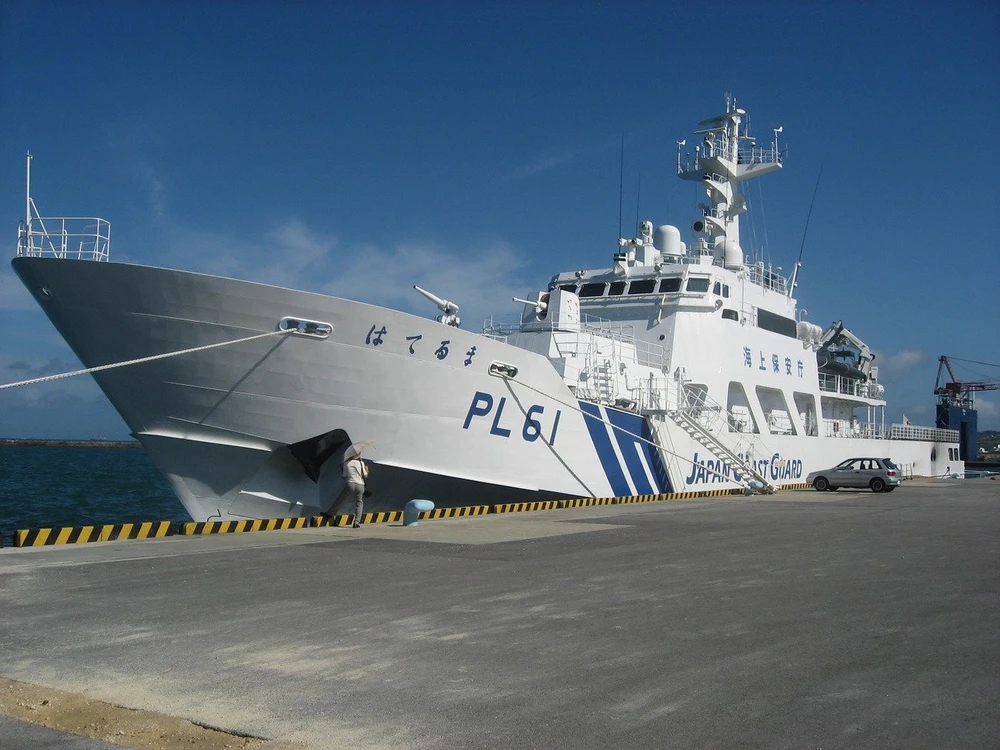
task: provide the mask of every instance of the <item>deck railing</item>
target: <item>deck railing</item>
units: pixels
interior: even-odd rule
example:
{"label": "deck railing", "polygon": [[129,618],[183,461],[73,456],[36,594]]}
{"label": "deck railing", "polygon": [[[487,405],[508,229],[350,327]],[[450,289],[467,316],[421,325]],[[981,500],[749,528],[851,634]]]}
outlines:
{"label": "deck railing", "polygon": [[108,261],[110,246],[110,221],[95,217],[34,217],[26,227],[22,221],[18,229],[17,256],[49,257],[99,261]]}
{"label": "deck railing", "polygon": [[[661,367],[665,359],[665,351],[662,345],[636,338],[634,325],[621,323],[582,313],[579,319],[579,332],[588,333],[624,345],[626,349],[618,349],[617,356],[623,361],[656,368]],[[523,330],[520,322],[503,321],[491,317],[485,321],[482,332],[485,336],[505,343],[508,337]],[[546,330],[559,331],[561,323],[557,312],[552,312],[543,324],[533,324],[531,331]],[[576,321],[575,315],[570,321]]]}
{"label": "deck railing", "polygon": [[959,431],[953,430],[898,424],[894,424],[886,426],[878,423],[862,423],[852,424],[837,420],[823,420],[823,436],[832,437],[927,441],[959,443]]}
{"label": "deck railing", "polygon": [[960,434],[958,430],[936,428],[899,424],[892,424],[889,437],[894,440],[914,440],[958,443],[960,439]]}

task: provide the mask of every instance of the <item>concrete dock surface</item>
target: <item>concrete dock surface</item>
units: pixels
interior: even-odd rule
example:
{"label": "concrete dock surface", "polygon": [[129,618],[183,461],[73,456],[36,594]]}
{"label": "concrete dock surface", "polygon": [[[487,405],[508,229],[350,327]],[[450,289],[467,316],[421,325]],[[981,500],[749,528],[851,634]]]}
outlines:
{"label": "concrete dock surface", "polygon": [[[894,493],[786,491],[772,497],[728,497],[510,514],[352,528],[326,528],[0,550],[0,677],[235,733],[231,747],[276,748],[982,748],[1000,743],[1000,481],[916,481],[907,482]],[[110,730],[94,738],[141,747],[173,747],[167,734],[150,745]]]}

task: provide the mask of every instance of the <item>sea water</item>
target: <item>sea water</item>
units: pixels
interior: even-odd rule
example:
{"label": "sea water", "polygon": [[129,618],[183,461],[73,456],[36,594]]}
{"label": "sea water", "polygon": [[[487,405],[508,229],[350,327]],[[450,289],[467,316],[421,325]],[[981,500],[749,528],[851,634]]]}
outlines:
{"label": "sea water", "polygon": [[5,546],[12,544],[13,530],[150,521],[189,521],[190,517],[144,450],[133,448],[85,447],[0,446],[0,530],[3,534]]}

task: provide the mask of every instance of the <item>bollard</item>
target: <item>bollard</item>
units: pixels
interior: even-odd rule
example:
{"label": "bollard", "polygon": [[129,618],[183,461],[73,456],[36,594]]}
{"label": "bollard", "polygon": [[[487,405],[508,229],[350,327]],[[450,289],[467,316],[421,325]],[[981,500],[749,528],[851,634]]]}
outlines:
{"label": "bollard", "polygon": [[403,513],[403,525],[406,526],[418,525],[418,518],[420,512],[433,510],[435,506],[432,501],[424,499],[413,499],[405,505]]}

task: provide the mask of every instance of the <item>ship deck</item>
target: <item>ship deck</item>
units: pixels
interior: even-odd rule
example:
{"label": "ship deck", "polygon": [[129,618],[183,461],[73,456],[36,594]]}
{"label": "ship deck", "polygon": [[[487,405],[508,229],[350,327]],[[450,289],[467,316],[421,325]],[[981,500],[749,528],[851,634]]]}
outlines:
{"label": "ship deck", "polygon": [[[914,480],[893,493],[786,491],[772,497],[730,497],[423,521],[418,526],[370,525],[358,530],[337,527],[0,550],[1,674],[7,699],[0,712],[137,747],[143,746],[133,727],[115,724],[114,706],[145,710],[145,732],[169,748],[176,717],[263,740],[224,736],[233,747],[291,748],[654,747],[983,747],[1000,734],[997,675],[1000,671],[1000,568],[995,557],[1000,520],[1000,481]],[[59,715],[69,696],[86,699],[107,721],[80,712],[78,728]],[[0,745],[28,741],[6,720],[0,722]]]}

